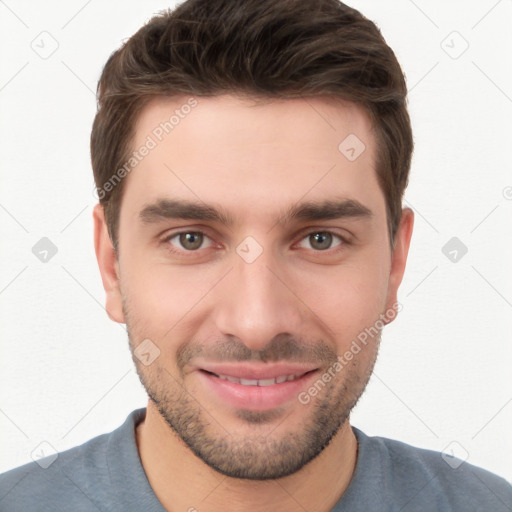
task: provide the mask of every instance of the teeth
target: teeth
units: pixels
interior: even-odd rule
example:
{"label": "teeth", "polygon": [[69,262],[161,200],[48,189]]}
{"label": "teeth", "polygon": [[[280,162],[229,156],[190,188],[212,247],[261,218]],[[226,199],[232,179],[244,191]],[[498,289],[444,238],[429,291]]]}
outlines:
{"label": "teeth", "polygon": [[259,386],[268,386],[276,384],[276,379],[272,378],[268,379],[264,379],[257,381]]}
{"label": "teeth", "polygon": [[245,385],[255,386],[258,385],[258,380],[248,379],[240,379],[240,384]]}
{"label": "teeth", "polygon": [[268,386],[294,380],[303,375],[286,375],[273,378],[256,380],[258,379],[240,379],[235,377],[223,375],[217,375],[220,379],[229,381],[230,382],[248,386]]}

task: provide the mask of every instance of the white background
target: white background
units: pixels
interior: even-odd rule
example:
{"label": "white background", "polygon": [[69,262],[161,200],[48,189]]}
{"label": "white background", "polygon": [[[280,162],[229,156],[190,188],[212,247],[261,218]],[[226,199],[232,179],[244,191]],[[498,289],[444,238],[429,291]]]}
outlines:
{"label": "white background", "polygon": [[[440,451],[456,440],[455,453],[512,481],[512,361],[511,328],[512,298],[512,188],[512,88],[510,58],[512,51],[512,1],[354,0],[351,4],[377,23],[407,74],[416,147],[406,202],[417,214],[409,261],[399,299],[404,307],[397,321],[385,329],[380,357],[367,391],[353,414],[353,424],[372,435],[381,435]],[[103,308],[104,295],[94,255],[92,233],[93,183],[88,144],[95,107],[95,86],[108,55],[157,11],[172,5],[161,1],[4,1],[0,2],[0,142],[1,188],[0,199],[1,245],[0,286],[1,340],[0,377],[0,472],[31,460],[31,452],[44,440],[60,451],[116,428],[132,409],[146,405],[145,395],[134,372],[124,327],[109,321]],[[59,251],[48,263],[39,262],[31,248],[43,237],[50,238]],[[454,264],[441,251],[450,238],[457,237],[469,248],[467,254]],[[58,43],[56,51],[44,60],[30,46],[43,45],[47,51]],[[466,43],[470,47],[456,59]]]}

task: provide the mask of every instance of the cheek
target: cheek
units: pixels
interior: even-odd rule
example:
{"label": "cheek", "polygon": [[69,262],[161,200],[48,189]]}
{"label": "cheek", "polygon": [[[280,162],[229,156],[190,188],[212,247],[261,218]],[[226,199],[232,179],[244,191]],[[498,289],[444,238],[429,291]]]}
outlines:
{"label": "cheek", "polygon": [[127,302],[129,318],[139,332],[143,330],[151,333],[156,339],[168,338],[171,330],[175,332],[183,328],[189,315],[194,315],[194,311],[200,309],[201,299],[206,296],[216,282],[217,272],[196,266],[173,266],[159,263],[151,264],[137,263],[133,257],[130,261],[126,261],[125,270],[122,274],[122,290]]}
{"label": "cheek", "polygon": [[359,260],[326,269],[322,269],[315,272],[303,273],[301,278],[295,282],[301,283],[297,288],[298,294],[311,309],[316,314],[343,345],[348,344],[354,339],[367,327],[373,325],[385,308],[387,293],[387,278],[385,270],[385,262],[378,263],[374,261],[370,262],[364,257]]}
{"label": "cheek", "polygon": [[[203,336],[210,334],[215,327],[209,320],[224,299],[229,298],[229,275],[226,281],[218,284],[231,265],[216,263],[196,265],[173,265],[159,261],[148,261],[142,250],[135,250],[127,254],[121,264],[122,289],[127,302],[131,331],[139,336],[165,341],[165,346],[172,346],[172,339],[181,340],[196,336],[200,330]],[[282,300],[294,301],[298,309],[310,309],[314,314],[305,313],[310,326],[304,326],[309,331],[319,320],[323,324],[326,336],[330,333],[342,349],[354,339],[367,327],[373,325],[385,307],[390,262],[383,256],[382,243],[374,247],[366,247],[351,255],[336,265],[322,265],[304,261],[282,261],[277,273],[283,277],[293,294],[283,294]],[[278,286],[274,289],[277,294],[282,287]]]}

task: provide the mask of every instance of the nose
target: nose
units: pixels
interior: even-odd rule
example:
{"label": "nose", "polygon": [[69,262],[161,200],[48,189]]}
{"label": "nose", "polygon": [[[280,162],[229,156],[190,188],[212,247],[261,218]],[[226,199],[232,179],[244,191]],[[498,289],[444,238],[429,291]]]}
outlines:
{"label": "nose", "polygon": [[234,257],[234,268],[223,281],[222,286],[218,287],[214,313],[216,326],[221,334],[234,336],[240,340],[251,350],[262,350],[275,336],[284,334],[293,335],[299,335],[305,312],[300,300],[293,292],[293,283],[288,282],[284,265],[278,266],[275,259],[264,251],[255,262],[248,263],[236,255]]}

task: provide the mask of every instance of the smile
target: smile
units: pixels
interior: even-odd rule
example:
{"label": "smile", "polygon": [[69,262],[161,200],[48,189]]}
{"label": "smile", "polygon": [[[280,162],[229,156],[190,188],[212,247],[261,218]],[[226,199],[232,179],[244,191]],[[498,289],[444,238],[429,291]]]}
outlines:
{"label": "smile", "polygon": [[288,404],[298,403],[298,396],[317,376],[319,372],[318,368],[314,369],[302,368],[297,365],[290,365],[286,369],[283,364],[270,367],[251,365],[221,365],[213,371],[213,365],[208,365],[209,369],[202,368],[196,373],[210,400],[213,399],[231,408],[258,411],[270,410]]}
{"label": "smile", "polygon": [[260,379],[249,379],[239,378],[231,376],[225,375],[219,375],[213,374],[223,380],[226,380],[233,383],[240,384],[246,386],[270,386],[297,379],[303,376],[305,373],[300,374],[296,374],[279,376],[274,378]]}

